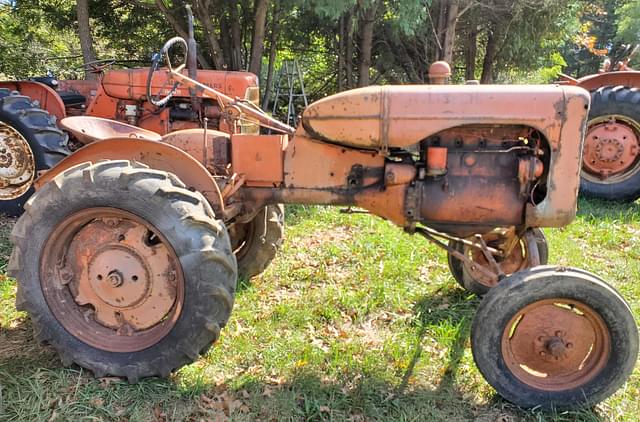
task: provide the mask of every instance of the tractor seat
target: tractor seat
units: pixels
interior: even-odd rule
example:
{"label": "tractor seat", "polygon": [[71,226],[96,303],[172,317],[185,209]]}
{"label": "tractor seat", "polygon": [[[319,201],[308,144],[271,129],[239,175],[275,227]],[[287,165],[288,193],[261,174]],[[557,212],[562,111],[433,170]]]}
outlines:
{"label": "tractor seat", "polygon": [[65,106],[69,107],[80,106],[85,105],[86,101],[86,97],[77,93],[73,92],[63,91],[59,91],[58,93],[63,102]]}
{"label": "tractor seat", "polygon": [[155,141],[161,141],[162,137],[158,133],[117,121],[102,118],[86,116],[73,116],[62,119],[59,123],[61,128],[73,134],[76,139],[83,144],[87,144],[98,141],[114,138],[134,138]]}

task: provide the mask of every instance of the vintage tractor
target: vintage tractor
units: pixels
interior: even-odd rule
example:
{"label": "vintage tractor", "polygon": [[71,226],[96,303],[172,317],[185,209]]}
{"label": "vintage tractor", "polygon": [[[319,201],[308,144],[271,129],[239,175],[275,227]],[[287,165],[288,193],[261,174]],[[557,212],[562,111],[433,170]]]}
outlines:
{"label": "vintage tractor", "polygon": [[[472,327],[471,344],[476,364],[489,383],[505,398],[523,407],[572,408],[592,404],[607,398],[623,384],[636,364],[639,334],[629,307],[616,291],[594,275],[575,269],[540,265],[544,241],[535,233],[538,227],[562,227],[575,217],[582,143],[589,102],[588,93],[581,88],[556,86],[376,86],[343,92],[318,101],[306,108],[296,129],[272,119],[250,102],[231,97],[184,74],[185,64],[172,68],[169,51],[174,45],[188,46],[182,38],[174,38],[156,55],[146,86],[160,112],[180,92],[215,102],[230,133],[203,128],[169,133],[159,140],[130,133],[124,137],[103,136],[97,128],[118,123],[72,116],[63,124],[86,145],[35,180],[36,190],[11,234],[15,246],[8,269],[18,281],[17,306],[30,314],[37,338],[56,347],[64,365],[78,364],[100,377],[108,374],[126,377],[132,382],[146,376],[166,376],[206,352],[227,322],[233,306],[237,274],[234,239],[249,237],[247,222],[260,221],[252,227],[264,240],[281,216],[262,212],[281,203],[358,206],[446,249],[461,277],[479,278],[491,288],[480,305]],[[242,134],[244,125],[266,127],[272,134]],[[161,90],[157,80],[170,81],[168,88]],[[166,60],[167,68],[159,68],[160,59]]]}
{"label": "vintage tractor", "polygon": [[562,74],[560,83],[582,87],[591,93],[591,103],[584,146],[580,190],[584,195],[612,200],[633,201],[640,197],[640,90],[640,72],[629,68],[629,62],[637,50],[638,46],[633,48],[629,45],[616,57],[606,58],[599,73],[576,79]]}

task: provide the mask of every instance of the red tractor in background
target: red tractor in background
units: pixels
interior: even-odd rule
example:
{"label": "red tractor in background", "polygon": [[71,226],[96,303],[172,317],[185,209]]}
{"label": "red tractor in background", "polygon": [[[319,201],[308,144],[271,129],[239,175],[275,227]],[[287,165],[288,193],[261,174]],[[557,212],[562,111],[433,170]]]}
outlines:
{"label": "red tractor in background", "polygon": [[580,190],[586,196],[612,200],[633,201],[640,197],[640,90],[640,72],[629,68],[630,60],[638,50],[638,46],[627,45],[619,55],[605,59],[599,73],[585,76],[577,79],[561,74],[560,83],[582,87],[591,93],[591,103],[584,146]]}
{"label": "red tractor in background", "polygon": [[[98,140],[116,137],[125,137],[159,141],[187,151],[194,156],[201,157],[208,170],[222,177],[227,177],[227,154],[223,151],[208,152],[207,146],[220,145],[214,141],[231,133],[258,134],[259,126],[253,122],[242,121],[238,123],[224,115],[218,101],[198,95],[194,91],[170,82],[165,73],[157,72],[155,67],[107,70],[115,60],[100,60],[85,64],[87,70],[98,75],[97,80],[57,80],[50,76],[21,81],[0,81],[0,213],[17,216],[23,212],[23,206],[32,194],[34,181],[44,172],[86,144]],[[280,205],[267,205],[253,219],[235,225],[230,231],[232,246],[238,262],[239,277],[250,278],[262,272],[274,257],[283,237],[284,208]],[[245,104],[257,105],[259,101],[258,77],[248,72],[197,70],[194,56],[187,72],[203,84]],[[171,92],[163,101],[157,101],[151,92]],[[201,143],[203,127],[208,141]],[[152,84],[146,83],[153,73]],[[234,109],[230,108],[224,112],[232,113]]]}
{"label": "red tractor in background", "polygon": [[[0,137],[3,145],[0,151],[0,211],[12,215],[20,214],[24,203],[30,195],[30,187],[40,171],[50,168],[86,141],[81,137],[69,137],[61,130],[60,123],[65,117],[83,115],[102,118],[125,123],[137,127],[115,126],[108,123],[94,128],[93,136],[106,137],[125,132],[135,133],[139,137],[153,138],[155,134],[138,130],[145,129],[161,135],[202,127],[206,119],[209,128],[229,133],[231,129],[221,117],[221,110],[215,101],[194,97],[187,89],[177,88],[170,102],[157,105],[147,95],[147,78],[150,68],[106,70],[113,60],[88,63],[86,68],[99,75],[98,80],[57,80],[52,77],[35,78],[23,81],[0,81]],[[241,98],[257,103],[259,92],[257,77],[250,73],[200,70],[197,77],[203,83],[235,98]],[[160,90],[168,81],[155,77],[153,89]],[[257,125],[242,127],[242,133],[257,133]]]}

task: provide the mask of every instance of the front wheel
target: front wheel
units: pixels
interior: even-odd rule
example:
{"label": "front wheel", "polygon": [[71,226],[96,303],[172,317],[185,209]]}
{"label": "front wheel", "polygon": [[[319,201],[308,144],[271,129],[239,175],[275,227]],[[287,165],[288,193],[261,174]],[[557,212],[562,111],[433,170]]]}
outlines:
{"label": "front wheel", "polygon": [[95,164],[81,164],[57,176],[33,195],[11,235],[15,246],[9,265],[10,274],[18,280],[17,307],[30,313],[36,337],[51,344],[58,352],[65,366],[74,363],[90,370],[98,377],[106,375],[124,376],[133,382],[142,377],[168,375],[171,371],[193,361],[216,341],[231,312],[236,284],[236,263],[224,225],[215,219],[210,207],[201,194],[189,191],[173,174],[148,169],[143,165],[126,161],[106,161]]}
{"label": "front wheel", "polygon": [[592,274],[582,270],[545,266],[519,272],[505,279],[488,293],[479,307],[473,322],[471,337],[473,357],[479,370],[500,395],[519,406],[529,408],[540,406],[545,409],[574,409],[595,404],[609,397],[627,380],[633,370],[638,354],[638,330],[628,305],[614,289]]}

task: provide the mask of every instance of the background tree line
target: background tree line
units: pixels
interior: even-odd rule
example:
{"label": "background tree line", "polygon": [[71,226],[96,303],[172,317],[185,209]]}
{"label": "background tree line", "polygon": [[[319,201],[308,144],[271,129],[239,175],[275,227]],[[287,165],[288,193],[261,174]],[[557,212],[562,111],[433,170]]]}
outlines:
{"label": "background tree line", "polygon": [[638,40],[640,25],[640,0],[235,0],[0,0],[0,76],[6,78],[33,76],[50,70],[59,77],[82,75],[77,66],[92,59],[115,57],[123,65],[144,65],[165,40],[176,34],[187,37],[186,3],[191,4],[196,18],[196,36],[199,46],[198,61],[203,68],[250,71],[260,76],[264,93],[268,101],[276,70],[284,59],[299,59],[304,71],[311,99],[351,87],[388,83],[425,83],[429,64],[436,60],[445,60],[452,64],[455,82],[476,78],[483,82],[549,82],[563,67],[565,73],[579,76],[597,71],[602,54]]}

